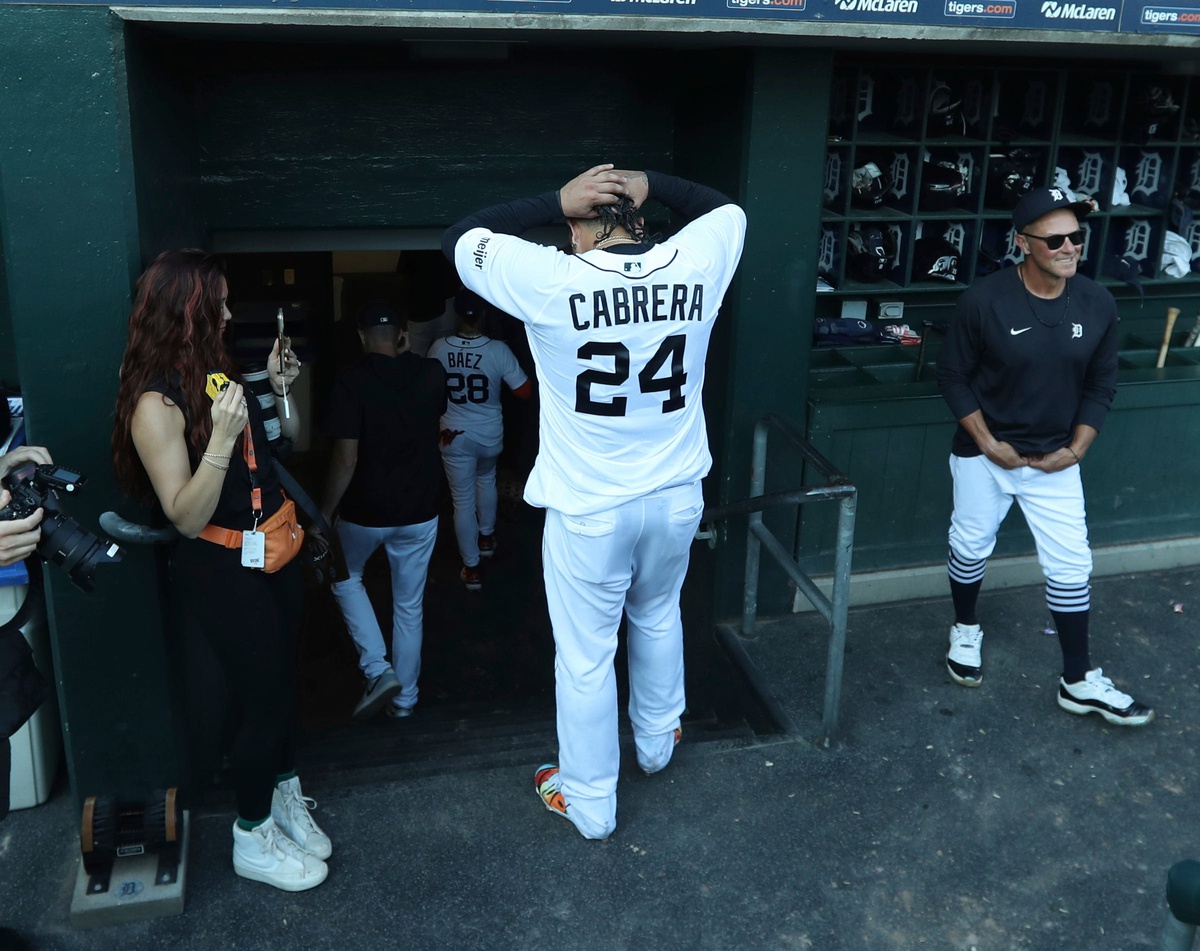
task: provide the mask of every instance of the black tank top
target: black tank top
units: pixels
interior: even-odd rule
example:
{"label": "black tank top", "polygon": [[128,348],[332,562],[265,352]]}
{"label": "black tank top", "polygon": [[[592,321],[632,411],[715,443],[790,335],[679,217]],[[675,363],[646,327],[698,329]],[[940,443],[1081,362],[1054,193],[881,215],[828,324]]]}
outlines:
{"label": "black tank top", "polygon": [[[211,523],[226,528],[245,531],[253,528],[254,518],[251,500],[251,475],[243,454],[243,436],[239,436],[232,453],[217,506],[210,518]],[[256,484],[261,488],[262,510],[260,521],[264,521],[276,512],[282,504],[283,498],[277,473],[270,453],[261,410],[256,399],[248,392],[247,405],[257,465]],[[183,412],[185,419],[185,440],[193,473],[201,463],[200,455],[187,439],[191,429],[187,407],[182,398],[179,378],[176,374],[171,380],[165,380],[151,385],[147,390],[159,393],[171,400]],[[201,539],[199,544],[212,545]]]}

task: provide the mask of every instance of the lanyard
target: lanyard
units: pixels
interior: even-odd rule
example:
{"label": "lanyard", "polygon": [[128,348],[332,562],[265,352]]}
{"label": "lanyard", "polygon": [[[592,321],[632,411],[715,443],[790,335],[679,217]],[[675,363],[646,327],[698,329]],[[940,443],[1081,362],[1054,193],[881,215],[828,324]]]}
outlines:
{"label": "lanyard", "polygon": [[254,526],[251,531],[256,531],[262,513],[261,492],[257,477],[257,465],[253,440],[250,424],[247,422],[244,429],[243,440],[243,456],[249,471],[251,486],[251,501],[254,514]]}

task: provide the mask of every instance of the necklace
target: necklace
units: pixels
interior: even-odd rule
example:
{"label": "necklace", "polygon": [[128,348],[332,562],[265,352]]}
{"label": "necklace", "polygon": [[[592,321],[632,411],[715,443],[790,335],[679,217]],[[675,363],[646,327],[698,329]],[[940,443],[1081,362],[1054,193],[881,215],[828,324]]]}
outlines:
{"label": "necklace", "polygon": [[1065,322],[1069,312],[1070,298],[1070,290],[1069,279],[1065,283],[1065,304],[1063,314],[1059,321],[1053,324],[1047,323],[1038,313],[1033,304],[1033,295],[1029,291],[1023,273],[1023,262],[1017,268],[1027,300],[1028,305],[1036,320],[1044,326],[1051,329],[1058,327]]}
{"label": "necklace", "polygon": [[601,245],[622,243],[631,244],[636,244],[640,243],[634,238],[626,236],[611,236],[598,242],[593,246],[597,249],[602,249]]}

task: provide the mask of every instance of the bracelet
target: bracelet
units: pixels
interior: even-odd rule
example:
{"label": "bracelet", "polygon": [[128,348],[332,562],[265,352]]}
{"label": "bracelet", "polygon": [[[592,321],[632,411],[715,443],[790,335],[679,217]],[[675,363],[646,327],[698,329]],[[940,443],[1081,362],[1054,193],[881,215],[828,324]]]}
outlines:
{"label": "bracelet", "polygon": [[228,471],[230,467],[228,464],[224,465],[221,465],[215,462],[205,454],[202,458],[202,462],[206,463],[220,471]]}
{"label": "bracelet", "polygon": [[1067,446],[1066,449],[1074,456],[1077,463],[1081,462],[1080,458],[1070,446]]}
{"label": "bracelet", "polygon": [[208,452],[204,452],[201,456],[228,462],[231,454],[217,454]]}
{"label": "bracelet", "polygon": [[272,392],[276,398],[286,398],[286,386],[282,392],[275,390],[273,386],[271,388]]}

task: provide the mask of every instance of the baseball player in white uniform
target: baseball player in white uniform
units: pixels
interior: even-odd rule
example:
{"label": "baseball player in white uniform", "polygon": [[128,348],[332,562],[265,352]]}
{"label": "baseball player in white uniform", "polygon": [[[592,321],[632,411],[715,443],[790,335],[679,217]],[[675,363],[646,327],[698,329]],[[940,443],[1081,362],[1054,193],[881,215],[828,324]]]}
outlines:
{"label": "baseball player in white uniform", "polygon": [[[680,593],[703,504],[700,482],[711,466],[701,397],[707,347],[719,307],[741,257],[746,224],[743,210],[713,189],[660,173],[620,171],[608,164],[595,166],[555,191],[479,211],[446,231],[442,247],[467,287],[526,324],[540,386],[540,449],[523,497],[532,505],[547,509],[542,554],[547,599],[556,646],[556,699],[560,763],[543,765],[535,774],[535,788],[547,808],[569,819],[586,839],[605,839],[615,830],[619,759],[617,687],[613,662],[622,612],[628,617],[629,709],[639,766],[649,774],[665,768],[680,737],[680,716],[685,707]],[[636,211],[651,196],[688,223],[674,237],[659,244],[648,240]],[[525,241],[519,233],[567,217],[573,254]]]}
{"label": "baseball player in white uniform", "polygon": [[455,510],[454,527],[463,565],[459,576],[468,590],[481,589],[480,557],[492,557],[497,546],[494,535],[498,502],[496,482],[497,460],[503,448],[503,424],[500,398],[502,381],[520,398],[528,399],[533,388],[508,345],[481,333],[487,304],[473,291],[465,290],[456,296],[454,305],[458,318],[457,332],[434,341],[427,356],[440,361],[446,370],[447,408],[441,419],[441,454]]}

